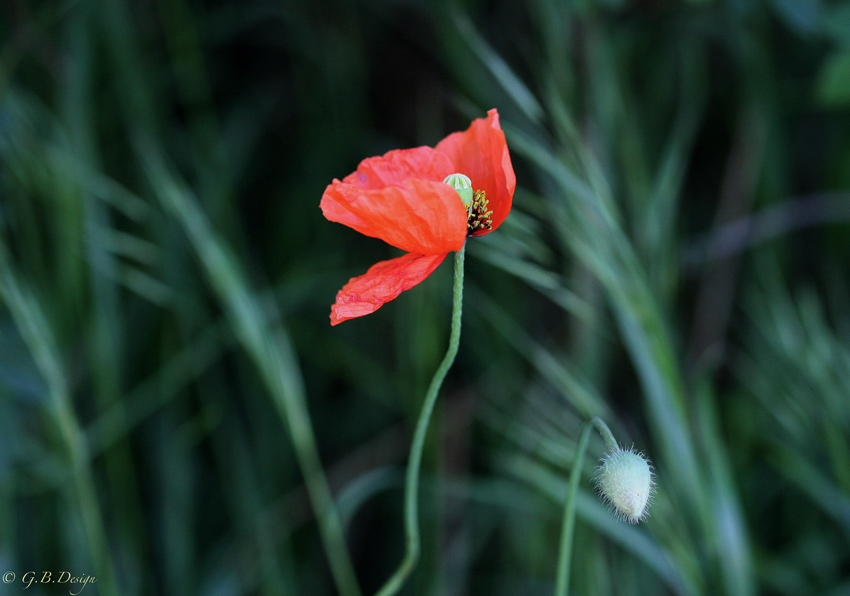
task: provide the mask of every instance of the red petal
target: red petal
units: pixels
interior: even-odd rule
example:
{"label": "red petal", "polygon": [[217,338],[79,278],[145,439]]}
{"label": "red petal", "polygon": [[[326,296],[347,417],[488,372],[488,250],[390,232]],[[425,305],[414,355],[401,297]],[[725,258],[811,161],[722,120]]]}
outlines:
{"label": "red petal", "polygon": [[326,218],[348,226],[368,236],[379,238],[396,247],[409,252],[432,255],[460,250],[466,237],[467,215],[462,202],[455,190],[440,181],[423,180],[415,178],[409,178],[398,184],[372,190],[337,181],[327,187],[320,205]]}
{"label": "red petal", "polygon": [[431,274],[447,255],[425,255],[409,253],[400,257],[375,264],[363,275],[353,278],[338,292],[335,303],[331,308],[331,324],[336,325],[346,320],[366,315],[375,311],[385,303],[394,299],[401,293],[420,283]]}
{"label": "red petal", "polygon": [[484,190],[489,201],[489,209],[493,209],[492,222],[492,229],[496,229],[507,216],[510,210],[516,182],[504,133],[501,129],[497,110],[493,109],[488,112],[488,117],[474,120],[466,131],[454,133],[442,140],[435,148],[450,157],[456,172],[466,174],[471,180],[475,190]]}
{"label": "red petal", "polygon": [[379,189],[390,185],[399,184],[409,178],[416,178],[429,180],[440,181],[453,172],[451,161],[442,153],[430,147],[424,146],[410,149],[394,150],[381,156],[364,159],[358,166],[357,171],[344,178],[341,182],[365,189]]}

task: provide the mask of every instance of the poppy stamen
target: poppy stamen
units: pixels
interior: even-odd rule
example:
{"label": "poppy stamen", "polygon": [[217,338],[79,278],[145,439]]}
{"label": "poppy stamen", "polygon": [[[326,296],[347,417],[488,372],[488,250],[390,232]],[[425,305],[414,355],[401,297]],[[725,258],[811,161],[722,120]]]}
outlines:
{"label": "poppy stamen", "polygon": [[489,201],[485,198],[486,194],[484,190],[478,190],[473,193],[473,199],[468,211],[467,236],[471,236],[476,232],[484,230],[492,230],[492,218],[493,211],[487,209]]}

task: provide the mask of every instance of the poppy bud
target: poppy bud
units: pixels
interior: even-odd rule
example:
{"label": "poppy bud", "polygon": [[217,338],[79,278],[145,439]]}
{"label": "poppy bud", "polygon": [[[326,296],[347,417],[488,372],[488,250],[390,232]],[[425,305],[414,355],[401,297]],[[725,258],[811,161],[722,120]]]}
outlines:
{"label": "poppy bud", "polygon": [[472,203],[473,199],[473,192],[471,179],[464,175],[457,172],[446,177],[443,182],[455,189],[462,200],[465,207],[468,209]]}
{"label": "poppy bud", "polygon": [[619,515],[625,521],[635,524],[645,519],[654,489],[653,474],[649,462],[641,453],[617,448],[603,457],[601,465],[597,468],[596,485],[603,498]]}

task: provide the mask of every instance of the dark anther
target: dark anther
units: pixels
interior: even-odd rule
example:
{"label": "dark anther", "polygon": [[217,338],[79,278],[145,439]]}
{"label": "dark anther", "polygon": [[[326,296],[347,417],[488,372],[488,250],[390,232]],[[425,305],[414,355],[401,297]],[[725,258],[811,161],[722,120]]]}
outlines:
{"label": "dark anther", "polygon": [[492,222],[491,218],[493,211],[487,209],[489,201],[485,197],[485,191],[481,190],[476,190],[473,195],[473,200],[469,210],[467,236],[470,236],[479,231],[492,229]]}

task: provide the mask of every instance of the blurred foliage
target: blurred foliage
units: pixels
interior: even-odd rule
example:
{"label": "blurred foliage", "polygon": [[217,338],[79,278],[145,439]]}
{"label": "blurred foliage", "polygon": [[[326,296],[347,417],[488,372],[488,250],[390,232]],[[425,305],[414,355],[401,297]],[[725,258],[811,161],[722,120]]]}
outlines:
{"label": "blurred foliage", "polygon": [[[51,570],[98,577],[85,594],[333,594],[347,580],[341,530],[362,592],[373,593],[402,557],[401,482],[414,416],[449,336],[450,266],[373,315],[331,329],[326,318],[335,292],[347,279],[395,253],[384,244],[324,220],[317,205],[326,184],[349,173],[363,157],[437,141],[497,106],[519,178],[514,210],[498,232],[470,242],[461,353],[446,383],[425,460],[423,559],[404,594],[551,594],[554,584],[560,506],[574,465],[575,441],[586,417],[603,416],[620,439],[653,458],[660,488],[648,522],[634,528],[616,521],[582,482],[572,594],[850,595],[850,119],[850,2],[821,0],[600,0],[565,1],[285,0],[10,0],[0,13],[0,573]],[[59,594],[64,588],[33,583],[33,594]]]}

